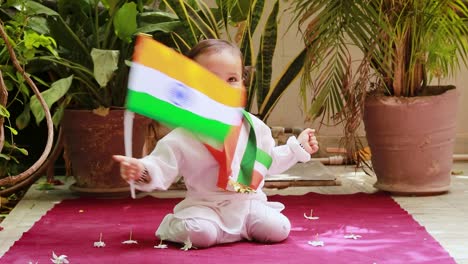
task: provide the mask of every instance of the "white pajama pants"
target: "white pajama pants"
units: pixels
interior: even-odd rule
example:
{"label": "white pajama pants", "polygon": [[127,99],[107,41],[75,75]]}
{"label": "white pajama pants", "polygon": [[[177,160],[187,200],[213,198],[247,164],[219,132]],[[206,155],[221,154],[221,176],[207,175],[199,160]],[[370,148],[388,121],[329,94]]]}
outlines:
{"label": "white pajama pants", "polygon": [[[194,247],[200,248],[209,247],[218,244],[235,242],[244,239],[265,243],[272,243],[279,242],[287,238],[291,229],[291,225],[287,217],[277,210],[268,206],[263,202],[255,200],[251,200],[249,210],[244,220],[240,233],[229,233],[223,230],[216,222],[212,221],[213,217],[202,218],[204,217],[183,218],[183,219],[176,217],[172,214],[167,215],[163,220],[156,234],[160,239],[180,243],[185,243],[189,240]],[[203,208],[205,212],[216,214],[215,210],[207,208]]]}

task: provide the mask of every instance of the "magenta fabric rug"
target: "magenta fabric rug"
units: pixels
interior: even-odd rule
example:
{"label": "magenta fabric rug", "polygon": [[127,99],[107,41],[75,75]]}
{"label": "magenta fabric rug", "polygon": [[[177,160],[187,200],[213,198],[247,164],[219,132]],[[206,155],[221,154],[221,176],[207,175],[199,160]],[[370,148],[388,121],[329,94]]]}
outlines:
{"label": "magenta fabric rug", "polygon": [[[159,242],[153,234],[165,214],[171,212],[173,207],[180,199],[160,199],[149,197],[136,200],[126,199],[118,199],[112,200],[83,198],[72,200],[66,200],[58,204],[17,241],[1,259],[0,263],[51,263],[52,252],[58,255],[66,255],[69,263],[188,263],[192,264],[263,263],[379,263],[456,263],[453,259],[421,226],[388,195],[379,194],[325,195],[311,193],[301,196],[272,196],[269,200],[280,201],[286,205],[285,213],[291,220],[292,230],[289,238],[282,243],[269,245],[246,242],[221,245],[213,248],[183,251],[178,244],[168,243],[168,249],[154,249]],[[93,247],[94,242],[98,241],[101,232],[106,246],[101,248]],[[124,240],[129,240],[132,229],[132,240],[137,240],[139,244],[122,244]],[[308,241],[322,241],[324,246],[311,246]],[[311,209],[318,220],[308,220],[303,215],[310,216]],[[356,239],[344,238],[351,235],[362,236]]]}

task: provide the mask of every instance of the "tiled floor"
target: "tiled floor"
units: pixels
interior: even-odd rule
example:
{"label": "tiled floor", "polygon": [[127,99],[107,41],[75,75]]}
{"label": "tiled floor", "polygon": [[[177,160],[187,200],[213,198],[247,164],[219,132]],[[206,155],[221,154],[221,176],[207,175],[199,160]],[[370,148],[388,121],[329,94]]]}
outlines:
{"label": "tiled floor", "polygon": [[[425,226],[429,233],[456,259],[457,263],[468,264],[468,162],[456,162],[453,171],[464,171],[463,175],[453,176],[451,191],[445,195],[420,197],[393,197],[397,202],[415,218],[421,225]],[[22,200],[0,225],[5,228],[0,233],[0,257],[4,254],[14,242],[56,203],[64,199],[74,197],[67,186],[72,182],[68,181],[66,185],[51,191],[37,191],[37,185],[33,185]],[[355,172],[353,167],[335,166],[327,167],[339,176],[343,185],[339,186],[309,187],[292,187],[280,190],[267,189],[267,194],[278,194],[299,195],[309,192],[332,194],[343,194],[361,192],[371,193],[376,191],[373,187],[376,178],[367,176],[360,172]],[[167,192],[155,192],[151,194],[160,197],[183,197],[183,191],[169,191]]]}

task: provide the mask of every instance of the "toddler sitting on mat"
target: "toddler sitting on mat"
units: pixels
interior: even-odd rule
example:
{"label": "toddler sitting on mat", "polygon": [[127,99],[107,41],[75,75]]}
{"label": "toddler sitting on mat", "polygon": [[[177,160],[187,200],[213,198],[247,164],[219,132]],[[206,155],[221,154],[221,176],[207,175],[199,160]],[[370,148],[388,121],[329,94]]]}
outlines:
{"label": "toddler sitting on mat", "polygon": [[[281,173],[298,162],[306,162],[310,160],[310,155],[318,151],[318,145],[313,129],[306,129],[296,138],[291,136],[285,145],[276,146],[269,127],[259,119],[247,112],[244,112],[243,124],[232,133],[234,140],[227,140],[222,152],[205,143],[206,140],[182,128],[176,128],[158,142],[151,154],[139,159],[117,155],[113,158],[120,163],[122,178],[129,182],[135,181],[136,188],[142,191],[167,190],[179,175],[183,176],[187,190],[185,199],[175,206],[173,213],[166,215],[156,232],[157,236],[161,239],[201,248],[223,243],[237,242],[243,239],[265,243],[280,242],[288,237],[291,226],[289,220],[281,212],[284,208],[283,204],[276,202],[269,202],[262,189],[265,175]],[[238,47],[224,40],[208,39],[200,42],[189,51],[186,55],[234,87],[244,90],[242,55]]]}

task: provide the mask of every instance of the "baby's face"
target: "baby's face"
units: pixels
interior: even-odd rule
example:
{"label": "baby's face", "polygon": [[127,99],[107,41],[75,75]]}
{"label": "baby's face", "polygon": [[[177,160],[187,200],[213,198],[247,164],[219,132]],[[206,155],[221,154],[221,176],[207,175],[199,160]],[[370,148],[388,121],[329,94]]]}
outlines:
{"label": "baby's face", "polygon": [[220,78],[228,83],[232,86],[238,88],[244,88],[242,77],[242,63],[241,58],[229,49],[224,49],[218,52],[211,52],[200,54],[199,56],[195,57],[195,61],[216,75]]}

